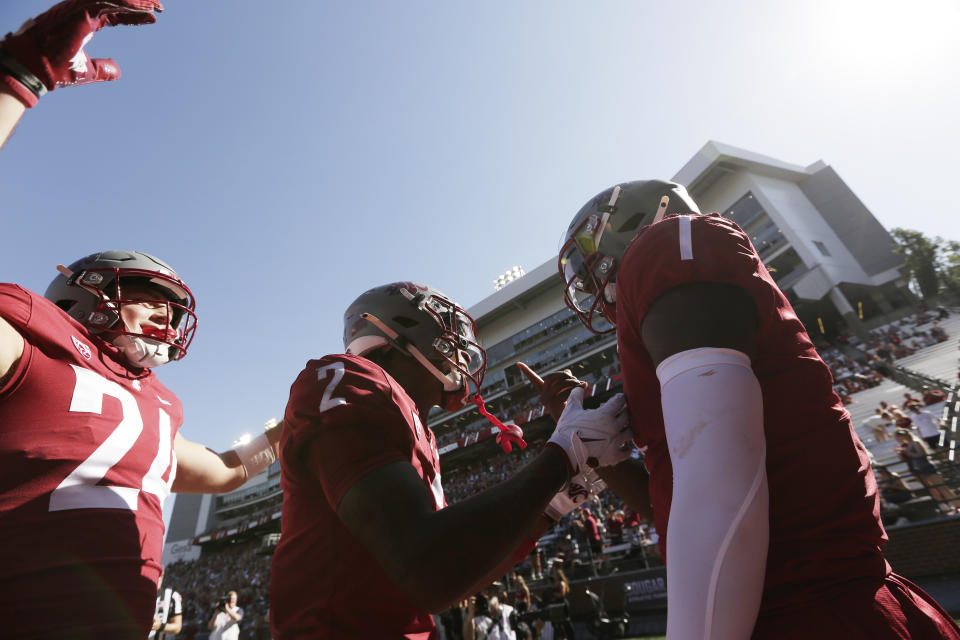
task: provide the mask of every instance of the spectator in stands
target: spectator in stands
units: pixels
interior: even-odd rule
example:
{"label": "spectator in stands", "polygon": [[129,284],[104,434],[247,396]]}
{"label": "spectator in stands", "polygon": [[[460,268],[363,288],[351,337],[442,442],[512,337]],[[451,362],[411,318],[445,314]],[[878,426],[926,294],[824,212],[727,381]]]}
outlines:
{"label": "spectator in stands", "polygon": [[922,402],[920,399],[913,396],[908,392],[903,394],[904,398],[902,405],[904,410],[909,410],[911,407],[915,406],[919,407],[922,406]]}
{"label": "spectator in stands", "polygon": [[158,590],[153,625],[148,636],[148,640],[166,640],[175,636],[182,631],[183,609],[181,595],[171,587],[163,587],[164,570],[162,568],[158,582]]}
{"label": "spectator in stands", "polygon": [[931,335],[937,343],[946,341],[949,337],[945,330],[942,329],[939,325],[939,320],[933,322],[933,326],[930,331]]}
{"label": "spectator in stands", "polygon": [[610,539],[611,544],[621,544],[623,541],[624,520],[622,511],[618,510],[611,506],[607,511],[607,516],[605,524],[607,533]]}
{"label": "spectator in stands", "polygon": [[244,615],[244,609],[238,605],[238,592],[231,590],[226,597],[217,606],[208,624],[208,628],[211,632],[208,640],[238,640],[240,631],[239,624]]}
{"label": "spectator in stands", "polygon": [[903,429],[910,430],[913,426],[913,422],[909,415],[906,414],[902,409],[894,408],[891,411],[897,429]]}
{"label": "spectator in stands", "polygon": [[554,559],[555,563],[568,569],[572,569],[575,563],[577,562],[581,552],[577,539],[572,535],[568,533],[560,537],[557,547],[556,554]]}
{"label": "spectator in stands", "polygon": [[930,405],[946,401],[947,397],[945,392],[939,389],[934,389],[928,386],[924,386],[922,389],[922,398],[924,405]]}
{"label": "spectator in stands", "polygon": [[531,580],[541,580],[544,578],[543,569],[544,564],[545,564],[543,551],[539,546],[530,554],[531,564],[530,570],[531,572]]}
{"label": "spectator in stands", "polygon": [[875,442],[884,442],[890,439],[889,427],[894,423],[889,413],[880,408],[877,408],[874,415],[864,421],[864,424],[871,429]]}
{"label": "spectator in stands", "polygon": [[519,614],[527,613],[530,610],[531,596],[530,590],[523,576],[515,572],[513,582],[513,588],[510,600],[510,604],[516,609]]}
{"label": "spectator in stands", "polygon": [[951,489],[945,484],[943,479],[937,472],[936,468],[929,458],[930,452],[925,441],[913,432],[906,429],[896,429],[895,438],[900,444],[895,451],[907,464],[909,469],[914,475],[927,489],[931,497],[941,503],[941,508],[948,513],[956,513],[960,505],[960,501]]}
{"label": "spectator in stands", "polygon": [[555,566],[551,569],[550,580],[550,588],[541,596],[541,609],[553,605],[562,605],[564,612],[563,618],[555,624],[548,621],[541,631],[545,636],[552,629],[554,639],[576,640],[569,613],[569,601],[570,587],[569,582],[562,568]]}
{"label": "spectator in stands", "polygon": [[438,627],[438,637],[447,640],[463,640],[463,632],[468,610],[470,605],[470,599],[467,598],[462,600],[443,613],[440,617],[442,624],[442,630]]}
{"label": "spectator in stands", "polygon": [[583,513],[583,520],[585,536],[594,560],[600,559],[602,552],[602,539],[598,522],[589,506],[586,506],[582,509]]}
{"label": "spectator in stands", "polygon": [[910,417],[921,438],[925,441],[928,447],[935,449],[939,447],[941,421],[940,417],[929,411],[923,410],[919,403],[912,403],[909,407]]}
{"label": "spectator in stands", "polygon": [[885,466],[876,466],[874,469],[879,489],[884,500],[890,503],[897,504],[904,502],[913,498],[913,494],[906,485],[900,475],[890,470]]}

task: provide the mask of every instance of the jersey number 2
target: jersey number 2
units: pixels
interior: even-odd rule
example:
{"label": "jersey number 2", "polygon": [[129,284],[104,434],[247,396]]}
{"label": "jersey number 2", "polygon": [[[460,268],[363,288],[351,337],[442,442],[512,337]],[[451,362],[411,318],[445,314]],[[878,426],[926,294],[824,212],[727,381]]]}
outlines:
{"label": "jersey number 2", "polygon": [[346,403],[345,398],[332,396],[332,392],[344,376],[344,366],[342,362],[334,362],[317,369],[317,377],[318,381],[326,378],[329,370],[332,374],[332,380],[326,387],[323,394],[319,408],[319,412],[324,412],[332,408]]}
{"label": "jersey number 2", "polygon": [[133,447],[143,430],[143,420],[135,396],[121,386],[89,370],[71,365],[76,372],[76,381],[69,412],[102,413],[103,396],[110,396],[120,401],[122,410],[121,421],[101,445],[73,470],[50,495],[49,511],[91,508],[104,508],[137,510],[140,489],[157,496],[162,504],[169,492],[175,472],[175,465],[171,469],[169,480],[165,482],[161,477],[167,468],[177,463],[171,452],[171,418],[163,409],[159,409],[159,449],[155,458],[141,480],[138,487],[105,485],[98,484],[106,475]]}

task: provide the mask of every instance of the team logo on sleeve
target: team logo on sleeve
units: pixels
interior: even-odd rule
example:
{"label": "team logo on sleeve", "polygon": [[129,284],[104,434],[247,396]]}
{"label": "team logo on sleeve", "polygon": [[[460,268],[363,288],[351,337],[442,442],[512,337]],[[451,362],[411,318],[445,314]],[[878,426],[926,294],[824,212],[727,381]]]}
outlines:
{"label": "team logo on sleeve", "polygon": [[90,347],[86,344],[75,337],[71,335],[71,339],[75,347],[81,356],[86,360],[91,360],[92,355],[92,351]]}

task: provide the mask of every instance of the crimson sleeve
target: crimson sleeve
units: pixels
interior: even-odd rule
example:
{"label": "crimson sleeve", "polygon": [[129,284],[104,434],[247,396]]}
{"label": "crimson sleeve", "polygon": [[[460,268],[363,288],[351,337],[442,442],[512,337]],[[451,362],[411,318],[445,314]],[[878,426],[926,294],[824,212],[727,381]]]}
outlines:
{"label": "crimson sleeve", "polygon": [[32,310],[32,301],[28,292],[18,285],[7,283],[0,283],[0,315],[13,325],[21,329],[25,329],[30,321]]}

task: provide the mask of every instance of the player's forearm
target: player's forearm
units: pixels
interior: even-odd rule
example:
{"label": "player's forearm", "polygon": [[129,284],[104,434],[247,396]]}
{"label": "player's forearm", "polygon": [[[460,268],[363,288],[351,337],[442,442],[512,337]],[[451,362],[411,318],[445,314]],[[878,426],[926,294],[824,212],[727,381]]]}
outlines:
{"label": "player's forearm", "polygon": [[417,582],[422,588],[417,601],[436,613],[444,610],[462,598],[473,593],[488,580],[501,576],[514,563],[512,554],[529,536],[542,534],[548,526],[542,519],[542,514],[548,502],[561,487],[567,476],[567,460],[557,448],[548,447],[532,462],[511,479],[478,495],[432,514],[424,534],[427,538],[422,546],[422,557],[413,562],[420,575]]}
{"label": "player's forearm", "polygon": [[172,488],[176,493],[224,493],[239,487],[246,481],[246,474],[238,455],[233,450],[218,454],[200,444],[188,441],[178,433],[173,444],[178,461],[178,469]]}
{"label": "player's forearm", "polygon": [[522,540],[519,546],[490,572],[468,589],[467,593],[471,594],[479,592],[496,580],[500,579],[525,558],[536,546],[536,541],[545,534],[547,530],[556,523],[545,515],[541,514],[534,524],[532,528]]}
{"label": "player's forearm", "polygon": [[222,493],[231,491],[243,485],[249,478],[258,473],[276,459],[276,447],[282,428],[278,425],[268,430],[245,445],[218,454],[203,446],[187,440],[178,434],[175,440],[175,449],[179,464],[178,471],[173,487],[173,492],[186,493]]}
{"label": "player's forearm", "polygon": [[12,133],[26,109],[25,105],[2,85],[0,85],[0,149]]}
{"label": "player's forearm", "polygon": [[161,626],[159,630],[162,633],[173,635],[179,634],[182,629],[182,616],[177,616],[171,621],[169,621]]}
{"label": "player's forearm", "polygon": [[732,640],[749,637],[756,620],[762,594],[769,537],[769,505],[765,461],[765,446],[761,389],[745,355],[732,350],[694,349],[670,357],[658,366],[665,429],[673,468],[673,492],[667,536],[667,578],[669,606],[667,628],[667,639],[706,638],[713,640]]}

